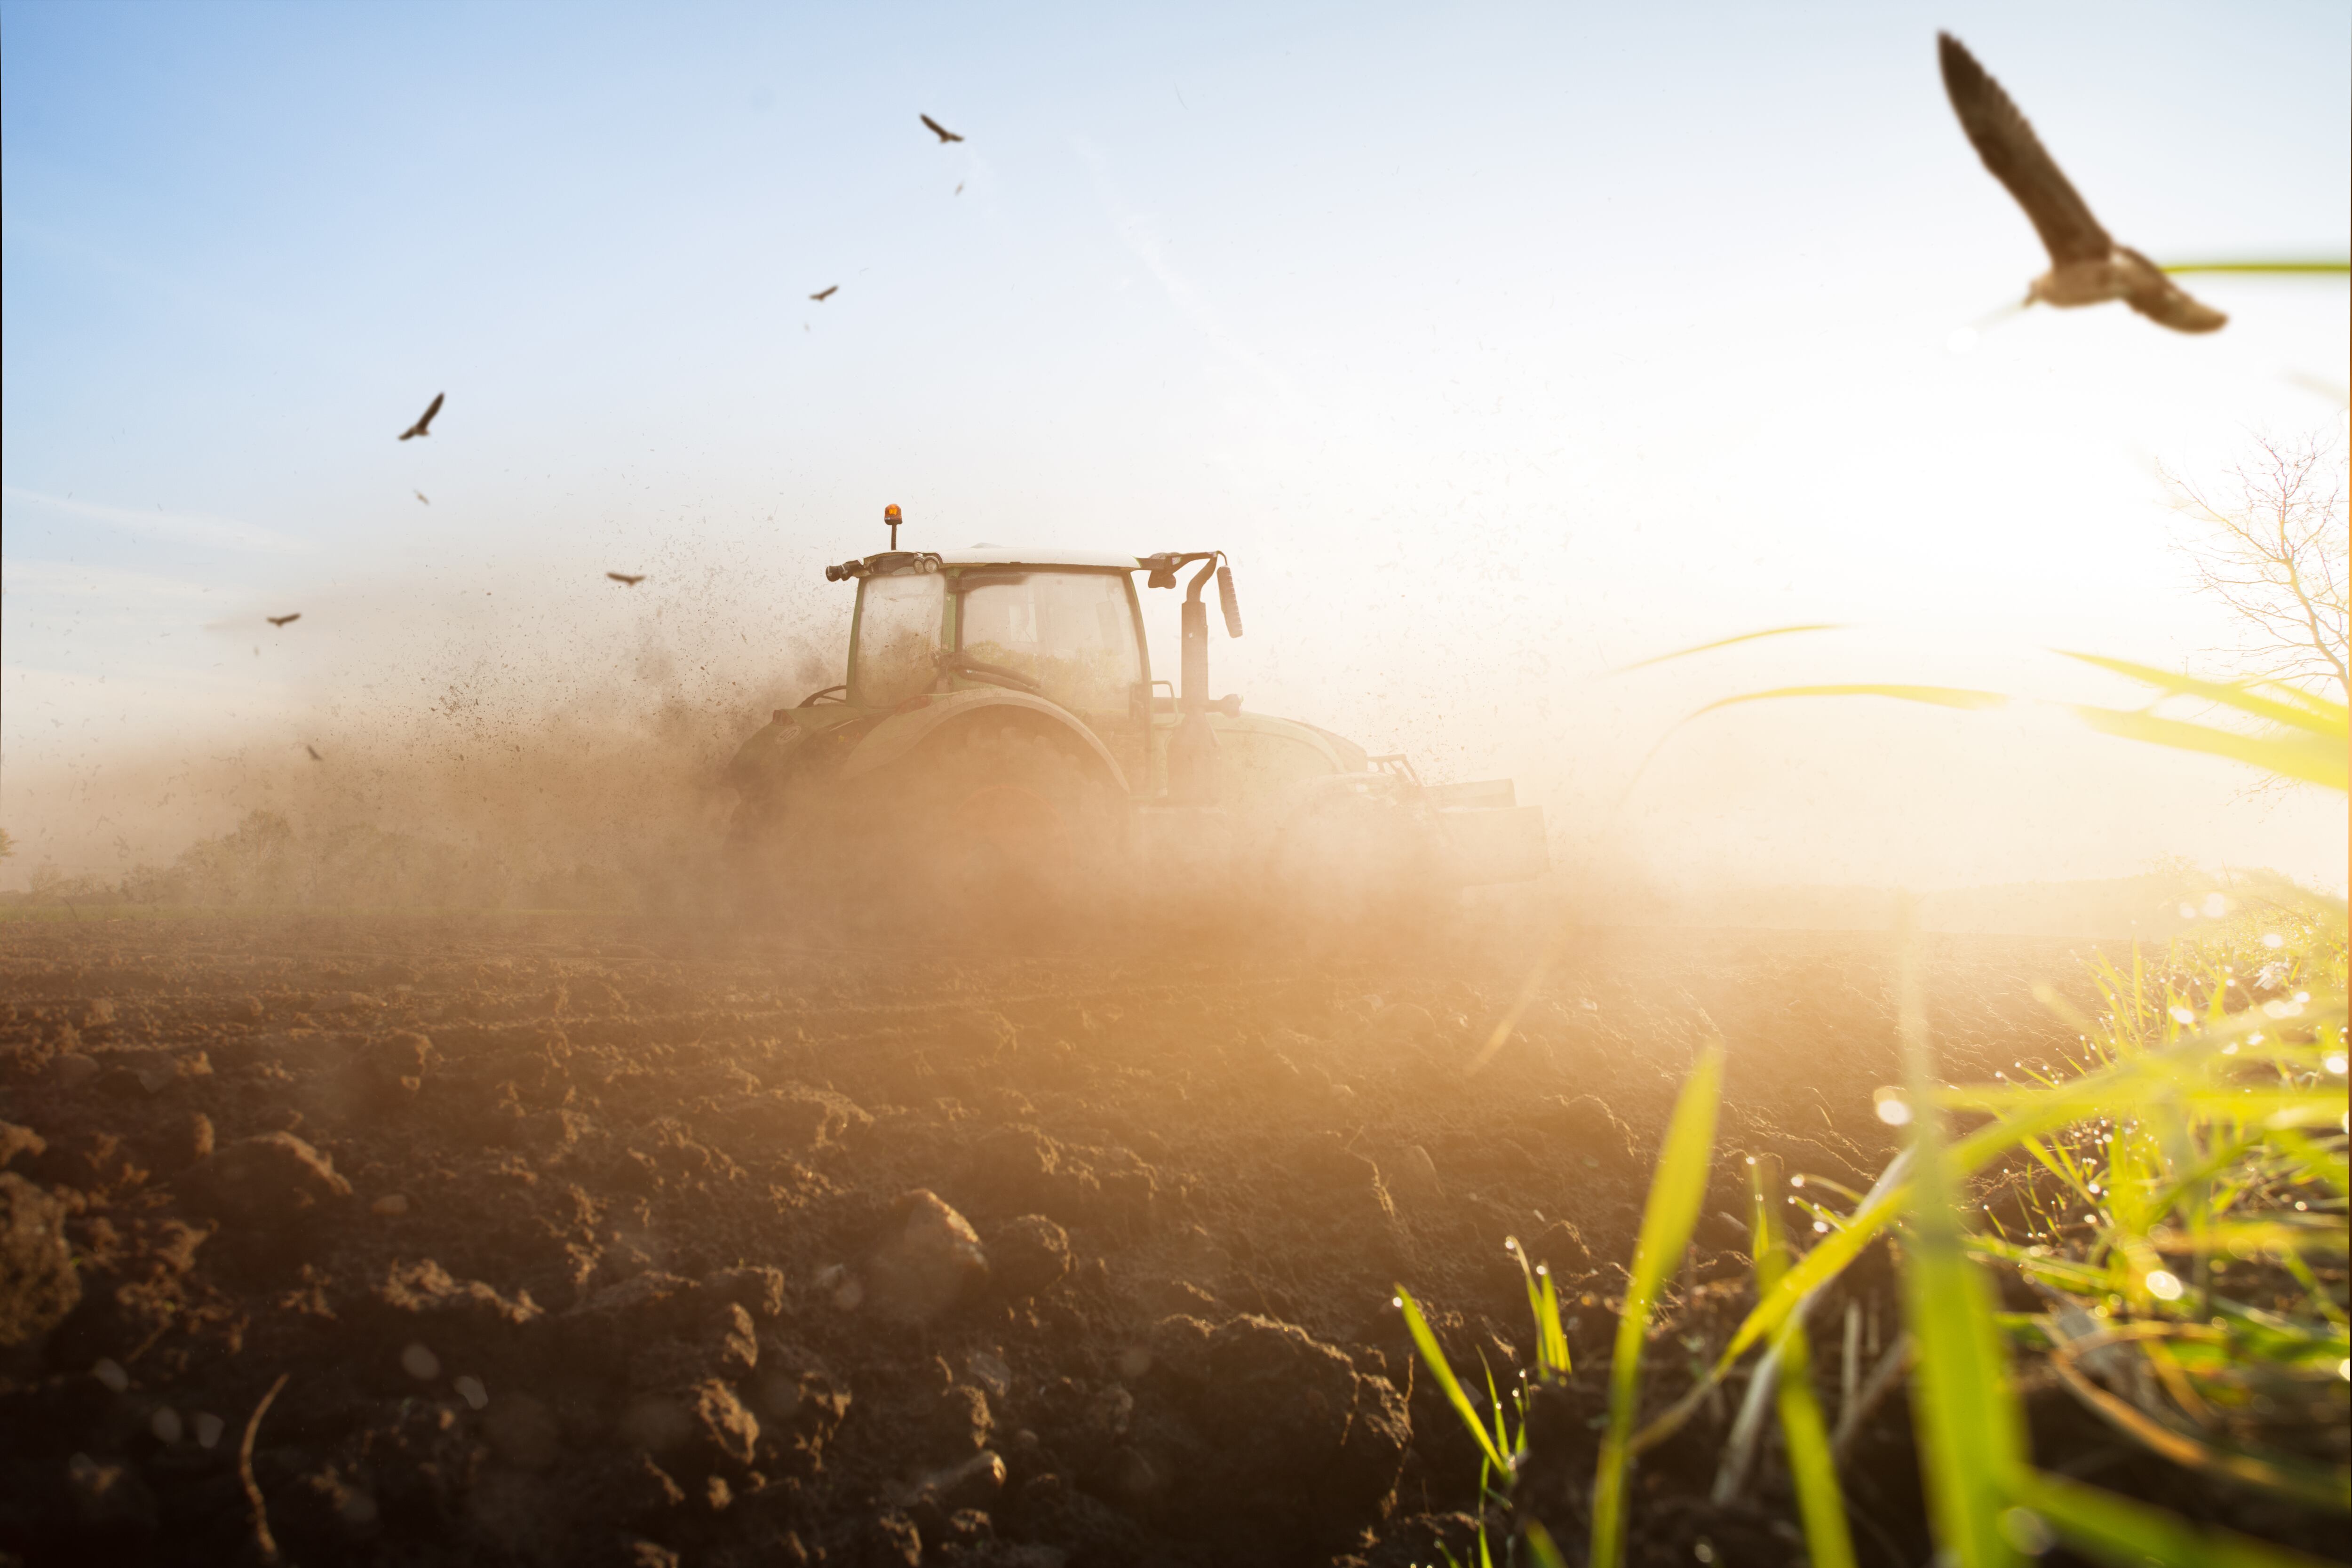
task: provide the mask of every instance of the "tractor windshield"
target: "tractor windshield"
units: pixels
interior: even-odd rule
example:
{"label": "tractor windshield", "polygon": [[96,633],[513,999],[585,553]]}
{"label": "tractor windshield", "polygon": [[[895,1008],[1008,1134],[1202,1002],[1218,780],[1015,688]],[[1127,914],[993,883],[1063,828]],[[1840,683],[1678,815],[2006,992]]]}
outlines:
{"label": "tractor windshield", "polygon": [[861,582],[850,700],[866,707],[888,707],[929,689],[938,675],[934,657],[939,646],[944,600],[945,578],[936,574],[871,576]]}
{"label": "tractor windshield", "polygon": [[1112,573],[987,571],[962,574],[959,648],[971,658],[1010,668],[1035,681],[1048,699],[1076,712],[1123,712],[1142,674],[1129,584],[1124,574]]}

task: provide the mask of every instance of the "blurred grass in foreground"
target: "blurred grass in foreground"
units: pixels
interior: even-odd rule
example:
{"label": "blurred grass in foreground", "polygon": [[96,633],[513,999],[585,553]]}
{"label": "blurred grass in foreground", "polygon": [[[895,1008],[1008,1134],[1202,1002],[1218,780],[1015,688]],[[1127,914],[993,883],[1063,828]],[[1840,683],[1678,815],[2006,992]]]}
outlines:
{"label": "blurred grass in foreground", "polygon": [[[1641,1454],[1677,1432],[1750,1351],[1762,1347],[1717,1484],[1717,1501],[1736,1488],[1760,1431],[1761,1402],[1774,1387],[1809,1556],[1821,1568],[1855,1560],[1809,1367],[1805,1308],[1874,1241],[1891,1243],[1901,1272],[1914,1423],[1938,1559],[1970,1567],[2015,1563],[2062,1543],[2095,1561],[2254,1567],[2311,1561],[2269,1542],[2192,1525],[2161,1507],[2038,1468],[2029,1446],[2018,1361],[2045,1363],[2065,1392],[2126,1439],[2227,1486],[2332,1515],[2352,1514],[2352,1339],[2346,1308],[2309,1262],[2347,1256],[2346,935],[2342,904],[2242,918],[2221,937],[2175,947],[2164,964],[2096,963],[2099,1016],[2074,1017],[2081,1052],[2062,1063],[2021,1062],[1989,1083],[1947,1085],[1936,1075],[1919,985],[1916,926],[1904,908],[1896,1000],[1906,1084],[1878,1090],[1881,1120],[1907,1129],[1906,1149],[1848,1213],[1804,1203],[1822,1239],[1789,1263],[1760,1178],[1755,1187],[1756,1303],[1697,1385],[1646,1423],[1640,1422],[1640,1358],[1652,1309],[1686,1244],[1708,1176],[1722,1054],[1711,1045],[1683,1090],[1653,1179],[1610,1369],[1608,1415],[1591,1492],[1591,1568],[1619,1568],[1626,1555],[1628,1475]],[[2223,684],[2090,655],[2072,655],[2172,696],[2202,700],[2257,729],[2077,705],[2090,727],[2147,744],[2227,756],[2282,778],[2346,790],[2346,707],[2285,683]],[[1400,1290],[1416,1343],[1486,1451],[1481,1494],[1507,1507],[1526,1438],[1489,1441],[1412,1299]],[[1708,706],[1812,696],[1874,696],[1971,710],[2008,701],[2001,694],[1938,687],[1842,683],[1748,693]],[[2046,1310],[1999,1311],[1994,1270],[2010,1272]],[[1538,1521],[1516,1531],[1539,1564],[1563,1560]],[[1840,1436],[1867,1415],[1849,1367]],[[1546,1347],[1558,1325],[1556,1297],[1530,1295]],[[1566,1376],[1565,1346],[1538,1357],[1538,1380]],[[1956,1138],[1945,1123],[1956,1115],[1977,1123]]]}

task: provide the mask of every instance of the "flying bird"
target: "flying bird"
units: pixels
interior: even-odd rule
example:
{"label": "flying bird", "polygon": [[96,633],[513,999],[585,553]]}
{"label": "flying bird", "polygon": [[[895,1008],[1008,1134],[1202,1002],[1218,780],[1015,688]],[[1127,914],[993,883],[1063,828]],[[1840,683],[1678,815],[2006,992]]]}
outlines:
{"label": "flying bird", "polygon": [[2122,300],[2134,310],[2168,327],[2186,332],[2208,332],[2225,325],[2228,316],[2188,296],[2143,254],[2115,243],[2035,135],[2030,123],[2005,92],[1957,39],[1938,33],[1939,62],[1948,96],[1969,139],[1986,166],[2023,208],[2053,259],[2050,270],[2031,281],[2025,301],[2070,308]]}
{"label": "flying bird", "polygon": [[645,580],[644,574],[630,575],[614,572],[607,572],[605,574],[609,579],[632,587]]}
{"label": "flying bird", "polygon": [[429,499],[425,496],[421,490],[413,491],[419,502],[430,506]]}
{"label": "flying bird", "polygon": [[323,762],[323,757],[317,752],[315,748],[306,743],[306,751],[312,761],[317,762]]}
{"label": "flying bird", "polygon": [[838,284],[830,286],[808,297],[814,301],[822,302],[837,291]]}
{"label": "flying bird", "polygon": [[966,139],[961,135],[949,131],[927,114],[921,114],[919,118],[924,125],[936,134],[941,143],[961,142]]}
{"label": "flying bird", "polygon": [[417,421],[398,437],[404,442],[414,437],[429,436],[429,426],[443,405],[446,394],[437,394]]}
{"label": "flying bird", "polygon": [[281,627],[300,618],[300,613],[298,612],[280,616],[266,616],[269,624],[276,627]]}

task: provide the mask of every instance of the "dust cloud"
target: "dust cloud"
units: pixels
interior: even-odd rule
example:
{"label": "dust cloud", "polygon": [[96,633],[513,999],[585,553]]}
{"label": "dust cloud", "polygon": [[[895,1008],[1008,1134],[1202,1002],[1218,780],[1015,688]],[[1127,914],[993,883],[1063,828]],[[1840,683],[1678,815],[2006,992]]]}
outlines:
{"label": "dust cloud", "polygon": [[[0,887],[87,900],[670,910],[707,906],[733,797],[719,772],[772,710],[843,678],[851,594],[820,580],[819,565],[876,542],[835,529],[826,551],[738,536],[564,549],[541,542],[504,564],[345,566],[336,576],[286,582],[216,615],[171,679],[141,687],[136,669],[66,698],[88,721],[50,740],[33,709],[15,719],[0,793],[14,846]],[[2343,830],[2294,798],[2242,809],[2243,781],[2225,763],[2150,758],[2032,711],[1963,716],[1878,704],[1773,704],[1676,723],[1726,692],[1810,680],[1906,678],[2047,690],[2053,659],[1989,670],[1946,650],[1860,632],[1782,640],[1663,669],[1612,676],[1610,660],[1653,651],[1618,626],[1608,645],[1550,605],[1433,579],[1390,620],[1362,615],[1392,573],[1304,574],[1278,552],[1238,562],[1248,637],[1213,639],[1211,689],[1242,693],[1247,708],[1323,724],[1375,752],[1404,751],[1429,781],[1513,778],[1519,801],[1546,808],[1553,873],[1538,886],[1471,896],[1517,921],[1879,927],[1888,888],[2030,889],[1942,899],[1952,929],[2046,931],[2057,908],[2085,934],[2155,930],[2182,888],[2179,864],[2142,885],[2162,856],[2200,866],[2192,892],[2260,872],[2279,843],[2299,837],[2324,862]],[[1174,673],[1173,595],[1145,595],[1154,674]],[[606,558],[646,577],[634,588],[604,578]],[[2038,885],[2098,882],[2054,904]],[[276,631],[262,617],[293,608],[303,619]],[[2324,883],[2326,870],[2297,863],[2278,870]]]}
{"label": "dust cloud", "polygon": [[721,560],[691,570],[671,556],[635,589],[597,577],[551,587],[546,571],[467,574],[461,582],[401,573],[357,588],[330,583],[278,594],[304,615],[279,635],[244,613],[205,627],[218,663],[256,671],[235,699],[194,692],[177,711],[127,695],[120,738],[12,751],[5,782],[13,886],[161,902],[667,909],[693,900],[721,837],[732,797],[718,780],[728,756],[772,710],[837,678],[846,641],[846,605],[801,599]]}

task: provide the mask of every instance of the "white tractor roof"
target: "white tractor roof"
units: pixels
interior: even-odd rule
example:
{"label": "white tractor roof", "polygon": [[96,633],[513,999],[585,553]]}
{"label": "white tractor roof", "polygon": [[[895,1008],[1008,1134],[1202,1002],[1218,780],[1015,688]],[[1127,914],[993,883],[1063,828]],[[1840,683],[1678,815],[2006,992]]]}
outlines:
{"label": "white tractor roof", "polygon": [[959,549],[942,548],[934,552],[947,566],[981,565],[1026,565],[1041,567],[1066,566],[1137,570],[1140,564],[1138,556],[1050,546],[1019,547],[983,542]]}

